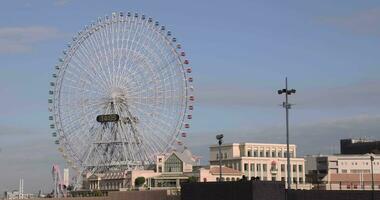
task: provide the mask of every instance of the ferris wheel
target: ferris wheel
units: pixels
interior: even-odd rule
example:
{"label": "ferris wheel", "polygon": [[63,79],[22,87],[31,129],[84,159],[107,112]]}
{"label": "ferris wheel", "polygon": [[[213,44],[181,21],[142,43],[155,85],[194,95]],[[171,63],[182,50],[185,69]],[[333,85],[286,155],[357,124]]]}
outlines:
{"label": "ferris wheel", "polygon": [[158,22],[144,15],[119,12],[101,18],[87,26],[74,37],[67,47],[55,68],[56,72],[51,76],[55,79],[49,85],[53,88],[48,92],[51,96],[48,101],[51,121],[50,128],[54,130],[51,136],[56,137],[55,142],[63,156],[72,167],[81,171],[103,171],[115,168],[130,169],[139,168],[153,164],[157,154],[166,153],[172,150],[184,147],[183,139],[188,135],[185,130],[190,127],[189,122],[192,118],[193,104],[194,99],[190,64],[181,46],[168,30]]}

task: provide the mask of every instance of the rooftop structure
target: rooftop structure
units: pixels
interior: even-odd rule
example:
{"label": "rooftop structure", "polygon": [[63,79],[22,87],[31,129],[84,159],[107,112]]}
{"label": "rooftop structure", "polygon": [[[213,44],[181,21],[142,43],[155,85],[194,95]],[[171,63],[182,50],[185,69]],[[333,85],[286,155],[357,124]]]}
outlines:
{"label": "rooftop structure", "polygon": [[380,154],[380,141],[369,140],[365,139],[344,139],[340,140],[340,148],[341,154],[364,154],[369,153]]}

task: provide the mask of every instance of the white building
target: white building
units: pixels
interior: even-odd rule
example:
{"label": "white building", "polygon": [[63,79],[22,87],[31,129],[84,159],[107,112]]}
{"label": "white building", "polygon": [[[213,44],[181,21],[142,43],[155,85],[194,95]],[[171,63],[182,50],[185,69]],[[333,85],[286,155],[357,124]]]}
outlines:
{"label": "white building", "polygon": [[[366,154],[362,155],[355,154],[355,155],[338,154],[340,155],[313,156],[309,156],[307,159],[308,162],[315,163],[316,167],[309,163],[307,170],[312,171],[316,168],[316,173],[319,182],[324,189],[331,190],[362,190],[371,189],[372,181],[372,176],[370,155]],[[374,177],[375,189],[380,190],[380,155],[374,155],[373,168]],[[308,168],[312,168],[309,170]]]}
{"label": "white building", "polygon": [[[222,165],[223,165],[241,172],[247,177],[258,177],[262,180],[284,181],[285,183],[287,180],[287,157],[286,144],[276,144],[254,143],[233,143],[231,144],[224,144],[220,147],[223,154],[219,155],[218,145],[214,145],[210,146],[210,165],[218,165],[220,155],[222,158]],[[304,158],[296,158],[296,145],[291,144],[289,148],[290,152],[290,157],[292,188],[305,188],[305,162]]]}

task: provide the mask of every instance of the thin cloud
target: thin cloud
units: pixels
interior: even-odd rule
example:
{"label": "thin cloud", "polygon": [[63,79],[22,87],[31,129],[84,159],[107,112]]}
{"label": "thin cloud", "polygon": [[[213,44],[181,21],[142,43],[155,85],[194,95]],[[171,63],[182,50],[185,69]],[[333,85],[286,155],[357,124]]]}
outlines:
{"label": "thin cloud", "polygon": [[332,25],[338,28],[348,30],[356,34],[360,34],[373,35],[380,36],[380,8],[371,8],[373,9],[364,10],[354,13],[350,15],[342,16],[336,16],[322,17],[321,20],[324,23]]}
{"label": "thin cloud", "polygon": [[[379,140],[380,120],[380,115],[359,115],[337,119],[328,119],[314,123],[292,126],[290,130],[290,143],[297,145],[297,151],[299,156],[310,154],[330,154],[339,153],[339,145],[340,139],[353,138],[363,138]],[[225,136],[225,143],[253,142],[264,143],[285,143],[285,127],[274,126],[258,130],[253,129],[249,130],[224,130],[223,132]],[[202,157],[202,161],[204,164],[208,162],[209,156],[208,147],[215,143],[215,133],[206,133],[202,132],[189,135],[189,148]]]}
{"label": "thin cloud", "polygon": [[34,45],[40,42],[46,41],[62,37],[62,36],[66,35],[55,28],[50,27],[36,26],[32,26],[28,27],[0,27],[0,53],[23,53],[32,51]]}
{"label": "thin cloud", "polygon": [[[297,94],[292,98],[292,102],[296,103],[297,107],[315,109],[315,108],[322,109],[356,107],[372,107],[377,108],[380,100],[380,80],[371,80],[338,87],[324,88],[302,88],[297,90]],[[283,98],[276,95],[276,88],[269,88],[265,89],[234,87],[217,85],[219,86],[207,86],[201,89],[197,92],[198,96],[198,103],[205,105],[234,106],[274,107],[277,107]]]}
{"label": "thin cloud", "polygon": [[71,0],[55,0],[54,5],[57,6],[63,6],[67,5],[70,1]]}

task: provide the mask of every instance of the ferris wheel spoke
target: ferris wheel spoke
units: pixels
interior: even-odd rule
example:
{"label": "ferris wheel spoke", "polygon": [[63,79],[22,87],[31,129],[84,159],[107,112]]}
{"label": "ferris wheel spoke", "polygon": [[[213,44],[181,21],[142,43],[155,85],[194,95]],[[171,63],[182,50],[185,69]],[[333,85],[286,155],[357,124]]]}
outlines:
{"label": "ferris wheel spoke", "polygon": [[[178,146],[175,142],[177,141],[184,122],[190,100],[189,95],[192,89],[187,81],[187,73],[184,68],[183,53],[178,52],[180,47],[176,45],[176,41],[151,19],[147,19],[134,15],[125,16],[115,12],[111,17],[105,17],[79,33],[78,37],[74,38],[63,60],[58,73],[53,95],[53,112],[60,143],[67,155],[78,166],[79,170],[93,173],[98,172],[103,172],[112,168],[127,169],[154,163],[154,156],[160,153],[165,153],[169,150]],[[117,122],[98,123],[96,117],[102,114],[118,114],[121,119]]]}

